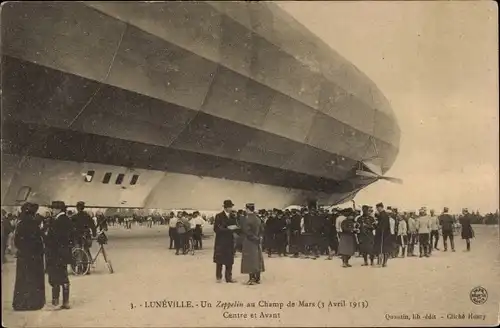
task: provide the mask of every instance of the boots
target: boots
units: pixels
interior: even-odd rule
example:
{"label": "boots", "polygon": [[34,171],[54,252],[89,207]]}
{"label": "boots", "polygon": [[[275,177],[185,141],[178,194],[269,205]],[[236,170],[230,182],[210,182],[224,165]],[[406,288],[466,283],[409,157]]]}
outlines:
{"label": "boots", "polygon": [[52,305],[54,306],[58,306],[59,304],[60,291],[60,287],[59,285],[57,286],[53,286],[52,289]]}
{"label": "boots", "polygon": [[70,292],[69,288],[69,284],[65,284],[64,286],[63,284],[63,303],[61,307],[61,309],[70,309],[69,300],[69,292]]}
{"label": "boots", "polygon": [[402,258],[405,258],[406,247],[402,247]]}
{"label": "boots", "polygon": [[388,260],[389,254],[383,254],[382,267],[386,267],[387,266],[387,262]]}

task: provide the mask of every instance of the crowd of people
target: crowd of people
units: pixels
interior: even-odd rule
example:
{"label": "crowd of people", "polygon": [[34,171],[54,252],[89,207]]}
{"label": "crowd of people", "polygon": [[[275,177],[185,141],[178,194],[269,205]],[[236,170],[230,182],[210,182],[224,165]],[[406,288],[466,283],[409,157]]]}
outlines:
{"label": "crowd of people", "polygon": [[222,270],[225,266],[225,280],[230,283],[234,281],[232,277],[232,268],[237,251],[242,253],[242,273],[249,274],[248,285],[260,284],[260,273],[265,270],[262,254],[317,259],[323,255],[329,260],[336,256],[341,258],[343,267],[349,268],[351,258],[356,255],[364,260],[361,266],[376,266],[386,267],[389,259],[408,256],[429,257],[435,251],[440,251],[438,241],[442,235],[443,251],[456,251],[454,237],[460,229],[461,236],[466,242],[466,251],[470,251],[474,232],[472,228],[473,217],[466,208],[458,218],[449,214],[448,208],[444,208],[439,216],[423,207],[417,212],[399,212],[397,208],[385,207],[381,202],[374,207],[364,205],[359,211],[355,207],[342,209],[338,208],[329,210],[312,204],[306,207],[282,210],[276,209],[255,211],[255,204],[247,204],[244,210],[234,210],[234,204],[229,200],[225,200],[222,212],[208,219],[198,211],[191,213],[180,211],[167,214],[135,215],[129,217],[105,216],[101,212],[87,213],[84,202],[77,202],[76,213],[68,210],[64,202],[56,200],[44,215],[38,214],[39,205],[30,203],[22,204],[19,215],[8,214],[2,208],[2,264],[9,249],[9,236],[13,236],[12,240],[16,250],[16,279],[13,303],[14,310],[37,310],[45,305],[45,273],[52,288],[52,305],[58,308],[60,294],[62,289],[62,309],[69,309],[69,283],[67,266],[72,263],[71,248],[77,246],[83,248],[89,255],[92,242],[99,230],[107,230],[109,225],[120,225],[130,230],[133,223],[150,227],[157,225],[168,225],[169,248],[176,251],[175,255],[186,254],[189,247],[202,250],[203,246],[203,231],[208,224],[213,225],[215,239],[213,260],[216,264],[216,281],[222,281]]}
{"label": "crowd of people", "polygon": [[[389,259],[407,256],[425,258],[431,256],[433,251],[440,251],[438,243],[441,235],[443,242],[443,251],[455,251],[455,235],[460,228],[461,238],[466,241],[466,251],[471,251],[471,240],[474,236],[471,215],[467,209],[463,209],[462,214],[458,219],[451,215],[448,208],[444,208],[438,217],[433,209],[429,211],[423,206],[417,213],[413,212],[399,213],[397,208],[385,207],[381,202],[374,208],[365,204],[360,211],[353,208],[326,210],[315,205],[283,211],[278,209],[255,211],[255,204],[247,204],[245,210],[234,211],[232,202],[228,200],[224,202],[224,210],[215,217],[214,230],[216,234],[214,253],[214,261],[216,265],[216,278],[218,282],[222,280],[222,267],[225,266],[225,280],[232,283],[232,268],[236,251],[242,251],[242,273],[250,273],[249,284],[260,284],[260,274],[264,269],[262,252],[267,252],[269,258],[276,255],[317,259],[324,254],[329,261],[335,256],[341,257],[343,268],[353,267],[348,261],[356,254],[363,259],[362,266],[376,266],[386,267]],[[253,223],[248,226],[249,214]],[[258,239],[259,249],[253,246]],[[259,218],[259,223],[255,225],[254,218]],[[253,249],[250,253],[247,248]]]}
{"label": "crowd of people", "polygon": [[[42,309],[45,305],[45,274],[52,289],[52,306],[61,309],[69,309],[70,284],[68,276],[67,266],[73,263],[72,248],[76,246],[81,247],[90,254],[92,239],[96,238],[97,230],[107,230],[106,220],[101,219],[95,222],[85,210],[85,202],[77,202],[77,213],[69,213],[64,202],[55,200],[44,216],[38,214],[39,205],[27,202],[23,204],[14,225],[10,221],[7,213],[2,208],[2,266],[5,261],[5,254],[8,247],[9,236],[12,235],[12,242],[16,251],[16,276],[12,308],[17,311],[26,311]],[[61,292],[62,290],[62,303],[59,308]]]}

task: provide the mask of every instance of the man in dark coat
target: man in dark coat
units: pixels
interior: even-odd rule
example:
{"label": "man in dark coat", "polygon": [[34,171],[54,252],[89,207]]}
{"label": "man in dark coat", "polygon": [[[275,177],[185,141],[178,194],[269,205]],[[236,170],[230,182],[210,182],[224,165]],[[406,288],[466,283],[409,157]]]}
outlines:
{"label": "man in dark coat", "polygon": [[301,221],[302,217],[301,216],[296,209],[293,209],[290,221],[290,246],[289,250],[293,255],[293,257],[298,258],[301,247]]}
{"label": "man in dark coat", "polygon": [[[92,245],[92,237],[96,238],[97,230],[94,221],[88,213],[84,211],[85,207],[85,204],[82,200],[76,203],[77,213],[70,218],[73,224],[74,232],[74,239],[75,245],[83,248],[87,252],[89,259],[93,258],[91,256],[90,249]],[[86,273],[90,275],[90,270]]]}
{"label": "man in dark coat", "polygon": [[452,252],[455,252],[454,237],[453,232],[453,228],[455,221],[453,217],[448,213],[450,211],[449,210],[446,206],[443,210],[443,214],[439,217],[439,224],[441,227],[442,231],[443,241],[444,251],[446,252],[448,248],[447,242],[448,238],[450,240]]}
{"label": "man in dark coat", "polygon": [[232,211],[234,205],[231,200],[225,200],[223,205],[224,210],[215,216],[214,227],[215,236],[214,253],[213,260],[216,265],[216,278],[219,283],[222,279],[222,267],[225,266],[225,279],[227,283],[232,283],[237,282],[232,279],[232,268],[234,261],[235,250],[234,247],[234,237],[233,233],[237,227],[236,223],[236,219]]}
{"label": "man in dark coat", "polygon": [[61,287],[63,291],[63,300],[62,309],[69,309],[69,281],[67,269],[67,265],[72,262],[71,248],[73,231],[72,223],[66,214],[66,206],[64,202],[60,201],[54,201],[51,206],[54,216],[50,225],[47,230],[47,234],[45,239],[46,249],[49,254],[47,264],[49,283],[52,287],[52,303],[55,307],[59,305],[59,298]]}
{"label": "man in dark coat", "polygon": [[461,225],[461,236],[466,242],[466,251],[470,251],[471,249],[470,239],[474,238],[474,232],[471,225],[472,219],[471,215],[469,214],[468,209],[463,209],[462,214],[462,215],[459,219],[459,221]]}
{"label": "man in dark coat", "polygon": [[263,230],[263,227],[261,221],[255,213],[255,205],[251,203],[246,205],[247,215],[241,217],[241,222],[240,222],[242,233],[242,250],[241,273],[245,274],[249,274],[249,281],[246,283],[249,285],[260,284],[260,273],[265,271],[264,263],[261,246]]}
{"label": "man in dark coat", "polygon": [[369,206],[363,204],[362,209],[362,215],[357,218],[357,222],[359,225],[360,232],[358,235],[360,246],[360,252],[364,260],[364,264],[361,266],[368,266],[368,256],[370,259],[370,265],[374,266],[374,232],[376,225],[374,217],[370,215]]}
{"label": "man in dark coat", "polygon": [[380,203],[376,205],[377,215],[377,225],[375,230],[374,247],[374,254],[382,257],[382,267],[386,267],[389,255],[392,251],[393,247],[393,241],[390,226],[390,219],[388,213],[384,209],[384,204]]}
{"label": "man in dark coat", "polygon": [[14,242],[17,252],[16,275],[13,302],[12,306],[15,311],[26,311],[42,309],[45,304],[45,284],[44,269],[43,246],[42,233],[39,227],[39,223],[34,217],[38,209],[38,204],[24,203],[21,209],[20,220],[17,227]]}

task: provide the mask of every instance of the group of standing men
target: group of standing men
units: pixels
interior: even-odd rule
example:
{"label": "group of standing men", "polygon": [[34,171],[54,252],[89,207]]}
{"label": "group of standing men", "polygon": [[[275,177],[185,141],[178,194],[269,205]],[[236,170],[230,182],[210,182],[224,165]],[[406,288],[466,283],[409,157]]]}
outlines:
{"label": "group of standing men", "polygon": [[255,205],[251,203],[246,204],[246,211],[240,212],[241,216],[237,217],[233,210],[234,205],[231,200],[226,200],[223,204],[224,210],[216,215],[214,223],[215,240],[213,261],[216,265],[216,282],[222,282],[222,270],[225,266],[224,278],[227,283],[232,283],[236,282],[232,276],[232,270],[236,248],[235,247],[235,239],[238,233],[242,239],[242,250],[241,273],[249,275],[248,285],[260,284],[261,280],[261,274],[265,269],[262,252],[262,238],[264,230],[264,225],[262,221],[255,212]]}
{"label": "group of standing men", "polygon": [[192,239],[194,249],[199,250],[203,249],[203,226],[205,225],[205,221],[200,214],[200,212],[196,211],[191,214],[184,211],[178,212],[176,217],[175,212],[171,212],[167,220],[169,227],[169,235],[170,243],[169,248],[176,250],[176,255],[180,255],[181,250],[183,255],[187,254],[188,244]]}
{"label": "group of standing men", "polygon": [[[242,259],[242,272],[250,275],[249,284],[260,283],[260,272],[264,271],[264,264],[262,258],[262,245],[268,251],[269,257],[273,251],[286,256],[287,251],[297,258],[302,251],[307,257],[312,253],[314,259],[318,258],[320,253],[326,253],[331,261],[333,255],[338,255],[342,260],[342,266],[346,268],[352,267],[349,261],[357,251],[364,261],[363,266],[373,266],[377,258],[377,266],[386,267],[389,259],[401,256],[416,256],[414,248],[418,245],[419,257],[429,257],[434,249],[439,250],[438,243],[440,231],[443,237],[444,252],[448,250],[448,239],[451,245],[451,250],[455,252],[454,235],[457,220],[449,214],[449,209],[445,208],[438,218],[432,209],[429,216],[426,208],[421,208],[418,215],[411,213],[399,214],[397,208],[385,208],[382,203],[377,204],[375,214],[372,207],[366,205],[362,207],[361,213],[351,208],[344,209],[328,214],[313,206],[301,211],[293,210],[284,214],[276,210],[273,214],[262,210],[257,215],[254,204],[247,204],[245,211],[233,212],[233,202],[226,200],[224,204],[224,211],[216,215],[214,226],[216,236],[214,254],[217,282],[222,280],[222,267],[226,267],[225,276],[226,282],[232,282],[232,266],[234,262],[235,246],[235,239],[241,239]],[[466,251],[470,251],[470,241],[474,236],[469,213],[465,208],[460,219],[461,227],[461,234],[467,245]]]}

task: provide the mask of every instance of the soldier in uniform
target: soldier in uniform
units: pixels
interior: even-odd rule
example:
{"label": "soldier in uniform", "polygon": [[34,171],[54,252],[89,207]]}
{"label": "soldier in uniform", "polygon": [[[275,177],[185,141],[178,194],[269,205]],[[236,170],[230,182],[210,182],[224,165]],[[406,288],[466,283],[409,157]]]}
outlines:
{"label": "soldier in uniform", "polygon": [[459,219],[459,221],[461,225],[461,236],[466,242],[466,251],[470,251],[471,250],[471,246],[470,239],[474,238],[474,233],[473,229],[471,225],[472,218],[470,214],[466,208],[462,210],[462,215]]}
{"label": "soldier in uniform", "polygon": [[223,204],[224,210],[216,215],[214,223],[215,240],[213,260],[216,265],[216,276],[217,282],[221,282],[222,278],[222,267],[225,266],[225,279],[227,283],[232,283],[236,282],[232,277],[232,269],[234,261],[235,250],[234,249],[234,237],[233,232],[237,229],[236,219],[232,213],[232,209],[234,205],[231,200],[225,200]]}
{"label": "soldier in uniform", "polygon": [[437,216],[435,216],[435,212],[432,208],[430,211],[430,222],[431,226],[430,241],[429,240],[430,245],[429,250],[429,254],[432,254],[432,249],[438,250],[439,232],[439,220]]}
{"label": "soldier in uniform", "polygon": [[301,247],[301,220],[302,218],[300,214],[296,209],[292,209],[292,212],[290,220],[290,248],[289,250],[292,255],[293,253],[293,257],[298,258]]}
{"label": "soldier in uniform", "polygon": [[449,209],[445,207],[444,206],[443,213],[439,218],[439,223],[442,229],[443,243],[445,253],[446,252],[448,248],[447,243],[448,238],[450,241],[452,252],[455,252],[455,250],[453,228],[455,221],[453,217],[448,213]]}
{"label": "soldier in uniform", "polygon": [[[70,218],[73,224],[74,232],[74,241],[75,245],[83,248],[87,253],[90,260],[91,258],[90,250],[92,243],[92,237],[96,237],[97,232],[95,224],[93,220],[88,213],[84,211],[85,207],[85,204],[82,200],[76,203],[77,213]],[[86,273],[90,275],[90,270]]]}
{"label": "soldier in uniform", "polygon": [[261,221],[255,213],[255,206],[252,202],[246,205],[247,214],[241,218],[242,248],[241,273],[245,274],[249,274],[249,279],[247,283],[249,285],[259,284],[261,279],[261,272],[265,271],[264,263],[261,246],[262,241],[263,227]]}
{"label": "soldier in uniform", "polygon": [[369,206],[363,204],[362,209],[362,215],[358,217],[356,221],[359,225],[360,232],[358,236],[360,251],[361,255],[363,256],[364,262],[363,266],[368,266],[368,256],[370,259],[370,265],[374,266],[374,232],[376,225],[374,217],[370,214],[369,210]]}
{"label": "soldier in uniform", "polygon": [[409,237],[408,244],[408,256],[411,257],[415,256],[414,250],[415,246],[418,242],[418,232],[417,225],[414,212],[409,213],[408,224],[408,239]]}
{"label": "soldier in uniform", "polygon": [[380,257],[381,257],[382,267],[386,267],[387,265],[389,255],[392,251],[393,245],[393,241],[390,220],[388,213],[385,211],[383,203],[378,203],[376,206],[377,212],[376,216],[377,220],[377,223],[375,231],[374,246],[374,253]]}
{"label": "soldier in uniform", "polygon": [[275,230],[274,234],[275,236],[275,243],[277,252],[280,257],[282,256],[286,256],[287,237],[286,233],[288,232],[286,231],[287,227],[286,220],[282,211],[278,211],[277,214],[277,218]]}
{"label": "soldier in uniform", "polygon": [[60,201],[53,201],[51,207],[54,216],[48,229],[45,239],[46,250],[49,254],[47,260],[48,268],[47,266],[49,284],[52,286],[52,306],[58,306],[61,287],[62,287],[63,299],[62,309],[70,309],[69,300],[70,286],[67,269],[67,265],[72,262],[71,250],[71,246],[73,231],[72,223],[66,214],[66,206],[64,202]]}
{"label": "soldier in uniform", "polygon": [[430,246],[429,242],[430,238],[431,226],[430,217],[426,213],[426,209],[422,208],[419,213],[420,214],[417,220],[417,228],[419,236],[419,247],[420,251],[419,253],[419,257],[429,257],[429,250]]}
{"label": "soldier in uniform", "polygon": [[399,253],[399,248],[401,248],[401,253],[403,258],[405,257],[406,245],[407,247],[408,241],[408,232],[407,223],[402,216],[398,216],[397,229],[397,244],[398,250],[396,253],[396,257]]}

